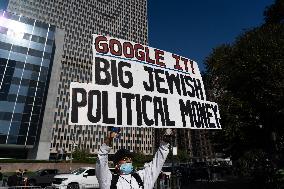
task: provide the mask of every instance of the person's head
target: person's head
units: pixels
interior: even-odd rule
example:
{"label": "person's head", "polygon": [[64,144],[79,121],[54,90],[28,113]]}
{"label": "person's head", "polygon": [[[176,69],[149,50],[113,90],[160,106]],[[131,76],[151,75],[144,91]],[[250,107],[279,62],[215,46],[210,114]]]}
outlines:
{"label": "person's head", "polygon": [[114,161],[115,167],[118,173],[126,175],[127,174],[131,174],[133,171],[132,159],[133,155],[132,154],[129,150],[125,149],[121,149],[117,151],[114,156]]}
{"label": "person's head", "polygon": [[19,170],[16,170],[16,175],[19,176],[21,175],[21,169],[17,169]]}
{"label": "person's head", "polygon": [[28,170],[26,169],[24,169],[22,173],[23,175],[26,174],[27,174]]}

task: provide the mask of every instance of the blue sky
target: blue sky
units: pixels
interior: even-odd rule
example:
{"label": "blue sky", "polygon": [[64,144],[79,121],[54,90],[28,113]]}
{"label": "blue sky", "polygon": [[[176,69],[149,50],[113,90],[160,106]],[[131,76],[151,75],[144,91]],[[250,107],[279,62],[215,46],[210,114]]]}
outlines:
{"label": "blue sky", "polygon": [[[198,63],[201,70],[204,70],[203,60],[212,52],[212,48],[225,43],[229,43],[233,42],[235,38],[246,29],[258,26],[263,22],[263,12],[266,6],[272,4],[275,0],[178,0],[174,1],[166,0],[148,0],[149,41],[149,45],[160,49],[175,53],[194,60]],[[0,0],[0,8],[6,7],[7,3],[7,0]]]}
{"label": "blue sky", "polygon": [[149,41],[150,46],[178,54],[185,57],[195,60],[198,64],[200,69],[204,70],[203,60],[212,52],[212,48],[214,48],[221,44],[233,42],[236,37],[247,29],[258,26],[263,23],[263,12],[266,6],[271,5],[275,0],[178,0],[174,1],[166,0],[148,0]]}

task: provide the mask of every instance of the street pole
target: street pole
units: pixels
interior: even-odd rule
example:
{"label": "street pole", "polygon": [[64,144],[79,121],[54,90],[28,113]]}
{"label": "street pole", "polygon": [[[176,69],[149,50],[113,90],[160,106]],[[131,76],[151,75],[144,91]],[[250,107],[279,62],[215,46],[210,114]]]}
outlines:
{"label": "street pole", "polygon": [[73,152],[75,144],[75,137],[73,133],[72,135],[72,144],[71,148],[70,161],[70,172],[72,170],[72,166],[73,156]]}
{"label": "street pole", "polygon": [[176,175],[174,175],[175,171],[174,164],[174,150],[173,152],[175,143],[174,139],[175,141],[175,131],[177,130],[172,130],[171,139],[171,149],[170,147],[171,155],[171,161],[172,167],[171,182],[172,180],[171,184],[171,188],[176,188]]}
{"label": "street pole", "polygon": [[173,142],[174,138],[172,135],[171,140],[171,157],[172,169],[172,173],[174,173],[174,159],[173,150],[174,140]]}
{"label": "street pole", "polygon": [[69,169],[71,172],[72,168],[72,157],[73,147],[73,143],[71,149],[70,162],[70,169]]}

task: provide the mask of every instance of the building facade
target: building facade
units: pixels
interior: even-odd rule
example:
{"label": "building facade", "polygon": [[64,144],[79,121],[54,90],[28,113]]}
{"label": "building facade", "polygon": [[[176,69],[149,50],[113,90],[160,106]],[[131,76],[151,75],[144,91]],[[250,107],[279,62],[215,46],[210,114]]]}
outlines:
{"label": "building facade", "polygon": [[[48,115],[45,115],[46,121],[43,121],[43,128],[50,129],[51,133],[40,137],[39,143],[33,156],[37,159],[47,159],[50,153],[54,155],[63,148],[69,153],[72,151],[72,143],[76,143],[80,148],[89,150],[92,153],[96,153],[107,134],[107,128],[99,125],[93,126],[74,126],[68,125],[69,107],[69,88],[70,82],[82,82],[86,83],[92,81],[92,51],[91,46],[93,33],[102,34],[137,42],[143,44],[148,44],[147,4],[147,0],[111,0],[107,1],[99,0],[31,0],[10,0],[8,6],[8,10],[23,15],[49,23],[65,31],[63,47],[63,52],[62,59],[54,63],[59,65],[58,76],[58,82],[54,81],[55,90],[49,95],[48,103],[50,107]],[[116,150],[122,146],[134,151],[140,151],[146,154],[152,154],[154,140],[152,128],[141,129],[131,128],[124,128],[122,131],[122,139],[117,142],[113,149]],[[50,150],[47,150],[47,145]]]}
{"label": "building facade", "polygon": [[[182,151],[186,153],[188,156],[188,161],[191,162],[200,162],[211,161],[215,156],[213,152],[212,145],[210,139],[210,137],[209,132],[213,132],[212,131],[206,130],[180,129],[176,129],[174,130],[175,136],[172,142],[172,145],[177,147],[178,151]],[[161,138],[164,131],[163,129],[155,129],[155,138],[157,139]],[[159,140],[156,140],[155,145],[157,149],[159,145]]]}
{"label": "building facade", "polygon": [[35,145],[41,130],[45,105],[55,51],[54,41],[56,30],[55,26],[33,19],[4,11],[0,11],[0,146],[1,156],[25,158],[29,152]]}
{"label": "building facade", "polygon": [[204,161],[212,161],[212,160],[214,157],[212,146],[210,139],[209,132],[212,132],[208,130],[192,130],[190,132],[192,133],[190,134],[191,140],[191,146],[190,151],[191,157],[191,161],[197,162]]}

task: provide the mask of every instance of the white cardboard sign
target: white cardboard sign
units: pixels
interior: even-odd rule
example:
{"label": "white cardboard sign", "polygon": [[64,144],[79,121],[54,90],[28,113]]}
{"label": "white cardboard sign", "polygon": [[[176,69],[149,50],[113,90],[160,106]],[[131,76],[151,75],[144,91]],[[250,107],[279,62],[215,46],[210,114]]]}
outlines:
{"label": "white cardboard sign", "polygon": [[221,129],[219,112],[217,103],[206,101],[206,97],[203,83],[197,63],[189,59],[171,53],[133,42],[123,40],[94,34],[93,37],[93,56],[92,83],[71,83],[70,90],[71,99],[70,108],[69,124],[74,125],[98,125],[124,127],[142,127],[165,128],[217,129]]}

